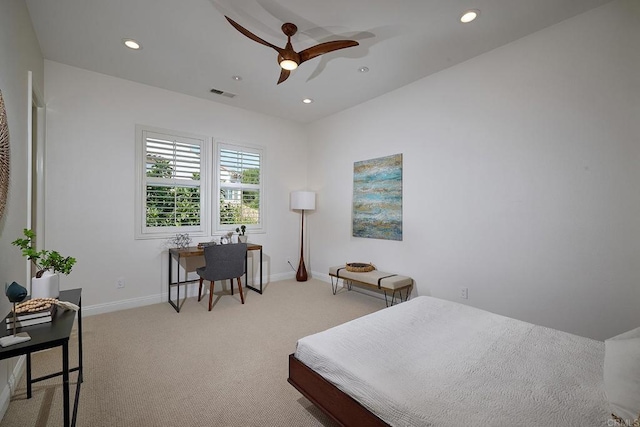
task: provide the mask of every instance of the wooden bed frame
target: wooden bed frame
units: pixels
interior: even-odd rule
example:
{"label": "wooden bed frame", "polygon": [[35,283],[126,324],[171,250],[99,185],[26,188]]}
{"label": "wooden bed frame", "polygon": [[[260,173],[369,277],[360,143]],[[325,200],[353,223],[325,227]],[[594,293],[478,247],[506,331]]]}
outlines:
{"label": "wooden bed frame", "polygon": [[294,354],[289,354],[289,375],[288,382],[292,385],[304,396],[333,420],[342,426],[375,427],[389,425],[383,421],[351,397],[339,389],[296,358]]}

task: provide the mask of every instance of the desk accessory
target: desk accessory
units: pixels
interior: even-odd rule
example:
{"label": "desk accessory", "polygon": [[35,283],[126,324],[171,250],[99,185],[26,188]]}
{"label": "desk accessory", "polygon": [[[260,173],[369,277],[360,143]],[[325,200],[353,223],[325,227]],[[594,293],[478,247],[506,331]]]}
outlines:
{"label": "desk accessory", "polygon": [[[6,295],[10,302],[13,303],[13,314],[15,319],[16,313],[16,303],[21,302],[26,298],[27,294],[26,288],[14,282],[6,288]],[[5,347],[28,341],[31,339],[28,333],[22,331],[20,334],[16,334],[16,325],[14,321],[13,335],[0,338],[0,346]]]}

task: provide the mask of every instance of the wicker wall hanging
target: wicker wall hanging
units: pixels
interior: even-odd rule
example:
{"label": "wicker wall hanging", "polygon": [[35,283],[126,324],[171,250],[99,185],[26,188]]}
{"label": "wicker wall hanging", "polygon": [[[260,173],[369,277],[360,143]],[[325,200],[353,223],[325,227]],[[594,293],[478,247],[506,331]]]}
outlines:
{"label": "wicker wall hanging", "polygon": [[7,201],[9,188],[10,166],[10,156],[9,133],[5,107],[1,90],[0,92],[0,220],[2,219]]}

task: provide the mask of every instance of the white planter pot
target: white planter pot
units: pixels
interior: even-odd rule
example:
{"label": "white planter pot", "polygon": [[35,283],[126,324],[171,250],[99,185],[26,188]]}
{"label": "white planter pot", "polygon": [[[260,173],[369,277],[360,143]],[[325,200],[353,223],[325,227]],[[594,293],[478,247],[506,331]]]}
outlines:
{"label": "white planter pot", "polygon": [[247,242],[247,238],[249,238],[245,235],[238,235],[238,239],[240,243],[245,243]]}
{"label": "white planter pot", "polygon": [[40,298],[59,298],[59,274],[55,274],[48,271],[46,271],[41,278],[32,277],[31,294],[31,299]]}

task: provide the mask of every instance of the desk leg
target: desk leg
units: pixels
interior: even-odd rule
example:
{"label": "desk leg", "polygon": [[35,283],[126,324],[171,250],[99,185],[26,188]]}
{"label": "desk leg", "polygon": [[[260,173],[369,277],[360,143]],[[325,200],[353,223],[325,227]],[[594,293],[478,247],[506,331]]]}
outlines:
{"label": "desk leg", "polygon": [[27,397],[29,400],[32,396],[32,376],[31,357],[31,353],[27,353],[26,356],[27,368],[26,366],[27,374]]}
{"label": "desk leg", "polygon": [[77,313],[78,319],[78,364],[79,370],[78,383],[83,383],[83,356],[82,333],[82,303],[80,298],[79,303],[79,308]]}
{"label": "desk leg", "polygon": [[65,341],[62,346],[62,354],[63,364],[62,368],[63,382],[63,412],[64,416],[63,418],[65,427],[70,427],[70,417],[69,378],[69,360],[68,345],[68,341]]}
{"label": "desk leg", "polygon": [[173,256],[171,252],[172,251],[168,251],[168,264],[169,262],[168,271],[168,301],[174,308],[179,314],[180,310],[180,301],[179,294],[180,286],[179,269],[180,265],[179,262],[180,256],[178,253],[177,263],[178,261],[177,282],[177,300],[175,304],[171,298],[172,274]]}
{"label": "desk leg", "polygon": [[[179,262],[180,258],[180,254],[178,254],[177,275],[177,295],[176,304],[177,304],[176,308],[178,313],[180,312],[180,279],[179,275],[180,271],[180,264]],[[186,279],[186,275],[188,274],[185,266],[185,281]]]}
{"label": "desk leg", "polygon": [[78,366],[78,375],[76,391],[74,400],[73,411],[71,422],[71,426],[75,427],[76,425],[79,397],[81,385],[83,381],[83,356],[82,333],[82,303],[80,298],[79,302],[78,319],[78,347],[79,345],[78,354],[79,359]]}
{"label": "desk leg", "polygon": [[[250,285],[248,279],[248,265],[247,261],[248,257],[248,250],[245,260],[245,287],[261,294],[263,293],[262,290],[262,286],[263,282],[262,275],[263,269],[262,264],[263,258],[262,254],[262,249],[260,249],[260,264],[259,268],[260,274],[260,287],[259,289],[255,287]],[[252,274],[253,272],[254,261],[252,257]]]}
{"label": "desk leg", "polygon": [[258,293],[262,294],[263,290],[263,252],[261,247],[260,249],[260,264],[259,268],[260,272],[260,292]]}
{"label": "desk leg", "polygon": [[[248,255],[249,251],[248,250],[245,254],[245,286],[247,287],[251,287],[249,286],[248,275]],[[232,288],[233,290],[233,285]]]}
{"label": "desk leg", "polygon": [[172,259],[173,259],[172,255],[170,251],[168,251],[168,300],[170,304],[171,302],[171,297],[170,292],[171,294],[172,271]]}

